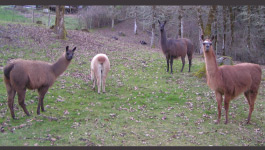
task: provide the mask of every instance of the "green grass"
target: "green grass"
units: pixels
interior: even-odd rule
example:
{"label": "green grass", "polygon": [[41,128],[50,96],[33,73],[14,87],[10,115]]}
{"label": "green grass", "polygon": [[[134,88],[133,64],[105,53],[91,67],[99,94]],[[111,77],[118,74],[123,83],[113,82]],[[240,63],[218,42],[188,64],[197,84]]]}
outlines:
{"label": "green grass", "polygon": [[18,14],[18,12],[12,9],[7,9],[10,7],[6,6],[0,6],[0,15],[1,21],[17,22],[24,22],[29,21],[29,19],[23,16]]}
{"label": "green grass", "polygon": [[[17,11],[12,8],[8,6],[0,6],[0,21],[3,22],[13,22],[28,23],[32,23],[31,12],[31,10],[24,14],[28,14],[30,17],[29,19]],[[65,24],[65,28],[68,30],[82,29],[81,28],[78,22],[78,18],[76,16],[72,15],[65,15],[64,18]],[[41,21],[43,25],[48,26],[48,15],[47,13],[43,13],[42,10],[36,10],[34,11],[35,19],[34,17],[34,22]],[[51,25],[50,23],[51,26],[54,25],[55,21],[55,13],[51,13],[50,21]]]}
{"label": "green grass", "polygon": [[[183,73],[179,72],[182,65],[180,60],[175,60],[173,66],[173,74],[166,73],[166,62],[162,53],[139,48],[135,48],[133,44],[128,46],[111,41],[92,32],[89,36],[99,43],[104,43],[100,51],[107,54],[111,63],[111,69],[108,75],[106,86],[106,93],[97,94],[97,92],[92,90],[92,82],[88,80],[90,73],[90,59],[100,50],[96,49],[77,49],[74,59],[64,74],[57,79],[44,98],[44,104],[46,111],[37,116],[36,112],[38,101],[38,95],[36,91],[27,91],[25,101],[31,116],[27,117],[17,102],[17,95],[15,99],[15,114],[18,120],[12,120],[7,104],[7,93],[2,78],[0,78],[0,125],[5,130],[0,135],[0,146],[13,146],[34,145],[47,146],[51,145],[70,146],[100,145],[109,146],[194,146],[235,146],[250,145],[255,146],[264,145],[264,131],[265,125],[264,118],[265,114],[264,109],[265,104],[264,99],[265,94],[264,81],[262,81],[260,91],[255,106],[250,126],[245,124],[248,113],[248,105],[242,95],[231,102],[230,107],[229,123],[224,125],[224,109],[222,113],[221,123],[216,126],[217,112],[217,106],[214,94],[208,87],[204,78],[199,79],[193,76],[192,72],[197,72],[204,64],[201,58],[194,56],[191,73],[188,73],[188,65],[186,64]],[[31,46],[34,41],[21,36],[20,42],[25,42],[24,47],[18,47],[7,44],[0,47],[0,67],[2,68],[10,58],[20,58],[46,61],[51,62],[60,56],[65,43],[60,40],[53,40],[44,47],[35,48]],[[113,51],[108,50],[115,45],[119,46],[121,50]],[[0,76],[3,76],[3,70],[0,68]],[[68,43],[72,42],[69,38]]]}

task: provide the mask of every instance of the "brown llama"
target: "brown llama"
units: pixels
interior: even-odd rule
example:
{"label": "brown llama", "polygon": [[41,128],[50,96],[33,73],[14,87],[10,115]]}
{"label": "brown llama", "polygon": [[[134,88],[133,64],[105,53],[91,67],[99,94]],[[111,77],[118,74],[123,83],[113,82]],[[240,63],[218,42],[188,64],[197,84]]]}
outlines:
{"label": "brown llama", "polygon": [[218,118],[217,123],[220,123],[222,103],[223,99],[222,97],[224,94],[224,106],[226,114],[226,119],[225,124],[229,123],[228,122],[228,113],[229,105],[230,101],[242,93],[244,93],[249,105],[249,112],[247,122],[247,124],[250,123],[251,115],[254,109],[255,102],[258,92],[259,86],[261,82],[261,68],[259,65],[250,63],[243,63],[231,66],[229,65],[225,65],[218,67],[217,65],[215,53],[212,46],[213,35],[211,40],[209,39],[204,40],[203,34],[201,37],[203,41],[203,50],[206,66],[207,83],[210,88],[215,91],[215,94],[218,105]]}
{"label": "brown llama", "polygon": [[110,69],[110,63],[108,58],[107,55],[103,54],[96,54],[98,55],[94,56],[91,62],[91,79],[93,83],[93,88],[95,91],[95,85],[97,81],[98,92],[100,95],[101,85],[102,83],[102,90],[104,94],[105,92],[105,87],[107,75]]}
{"label": "brown llama", "polygon": [[15,119],[14,108],[13,110],[14,98],[17,91],[19,105],[22,107],[27,116],[31,116],[28,111],[24,102],[25,99],[26,89],[34,90],[32,89],[38,89],[39,99],[37,111],[38,116],[40,113],[40,106],[43,113],[44,111],[43,100],[45,95],[48,90],[53,84],[58,76],[59,76],[66,70],[72,59],[75,51],[76,47],[72,50],[69,50],[67,45],[66,51],[58,60],[58,61],[53,64],[41,61],[25,60],[21,59],[17,59],[11,62],[4,67],[4,81],[6,86],[8,97],[8,106],[10,110],[12,118]]}
{"label": "brown llama", "polygon": [[192,63],[193,48],[194,47],[190,39],[185,38],[171,39],[167,39],[166,34],[164,27],[166,23],[166,21],[163,21],[165,22],[161,24],[159,20],[158,20],[160,28],[161,36],[161,44],[162,50],[165,56],[166,56],[167,64],[167,73],[169,70],[169,62],[170,60],[171,72],[172,75],[172,71],[173,59],[178,59],[176,58],[181,57],[182,63],[182,67],[181,71],[182,73],[185,64],[185,60],[186,54],[188,55],[189,65],[189,73]]}

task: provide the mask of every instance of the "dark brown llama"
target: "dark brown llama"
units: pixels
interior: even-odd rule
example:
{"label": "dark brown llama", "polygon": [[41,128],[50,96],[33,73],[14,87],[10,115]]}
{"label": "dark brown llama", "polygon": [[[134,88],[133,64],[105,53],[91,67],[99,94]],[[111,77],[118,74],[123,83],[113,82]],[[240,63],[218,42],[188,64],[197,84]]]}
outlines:
{"label": "dark brown llama", "polygon": [[215,53],[212,46],[212,41],[214,37],[213,36],[211,40],[209,39],[204,40],[203,34],[201,37],[203,41],[203,49],[206,66],[207,83],[210,88],[215,91],[216,98],[218,105],[218,118],[217,123],[220,123],[222,103],[223,99],[222,97],[224,94],[224,106],[226,114],[226,119],[225,124],[229,123],[228,122],[228,113],[229,105],[230,101],[242,93],[244,93],[249,105],[249,113],[247,123],[250,123],[251,115],[254,109],[255,102],[258,92],[259,86],[261,82],[261,68],[259,65],[250,63],[243,63],[231,66],[229,65],[225,65],[218,67],[217,65]]}
{"label": "dark brown llama", "polygon": [[40,61],[27,60],[19,59],[14,60],[4,67],[4,81],[6,86],[8,97],[8,106],[10,110],[12,118],[15,119],[14,108],[13,110],[14,98],[17,91],[19,105],[22,107],[27,116],[31,116],[27,110],[24,101],[25,99],[26,89],[38,89],[39,97],[39,101],[37,110],[37,114],[40,114],[40,106],[42,111],[44,111],[43,100],[45,95],[48,90],[53,84],[58,76],[59,76],[66,70],[72,59],[75,51],[76,47],[72,50],[69,50],[67,45],[66,51],[54,64],[50,64],[46,62]]}
{"label": "dark brown llama", "polygon": [[186,38],[171,39],[167,39],[166,34],[164,27],[166,23],[166,20],[165,22],[161,24],[159,20],[158,20],[160,28],[161,36],[161,44],[162,50],[165,56],[166,56],[167,64],[167,73],[169,70],[169,62],[170,60],[171,72],[172,75],[172,71],[173,59],[178,59],[176,58],[181,57],[182,63],[182,67],[181,71],[182,73],[185,64],[185,60],[186,54],[188,55],[189,65],[189,71],[190,73],[190,68],[192,64],[192,57],[194,49],[191,40],[190,40]]}

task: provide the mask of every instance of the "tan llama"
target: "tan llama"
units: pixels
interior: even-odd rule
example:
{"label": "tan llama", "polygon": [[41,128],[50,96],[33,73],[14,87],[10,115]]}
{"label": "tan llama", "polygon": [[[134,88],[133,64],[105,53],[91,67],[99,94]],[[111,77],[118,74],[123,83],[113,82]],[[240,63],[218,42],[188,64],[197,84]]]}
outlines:
{"label": "tan llama", "polygon": [[107,55],[103,54],[96,54],[98,55],[94,56],[91,62],[91,79],[93,83],[93,88],[95,91],[95,85],[97,81],[98,93],[100,93],[101,87],[101,83],[102,85],[102,90],[104,94],[105,92],[105,88],[107,75],[110,69],[110,63],[108,58]]}
{"label": "tan llama", "polygon": [[259,86],[261,82],[261,68],[259,65],[250,63],[243,63],[231,66],[229,65],[225,65],[218,67],[217,65],[215,53],[212,44],[213,36],[211,40],[209,39],[204,39],[203,34],[201,37],[203,41],[203,50],[206,66],[207,83],[210,88],[215,92],[216,98],[218,105],[218,118],[217,123],[220,123],[222,103],[223,99],[222,97],[224,94],[224,106],[226,114],[226,119],[225,124],[229,123],[228,122],[228,113],[229,105],[230,101],[242,93],[244,93],[249,105],[249,113],[247,123],[250,123],[251,115],[254,109],[254,105],[258,92]]}

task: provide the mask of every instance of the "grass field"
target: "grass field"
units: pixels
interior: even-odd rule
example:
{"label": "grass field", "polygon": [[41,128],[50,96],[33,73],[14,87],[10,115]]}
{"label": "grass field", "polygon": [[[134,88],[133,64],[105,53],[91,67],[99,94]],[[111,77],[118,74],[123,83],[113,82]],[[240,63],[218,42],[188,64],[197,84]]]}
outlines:
{"label": "grass field", "polygon": [[[0,41],[0,124],[1,128],[0,141],[0,146],[47,146],[51,145],[70,146],[90,146],[94,145],[109,146],[211,146],[264,146],[265,140],[264,100],[265,94],[265,80],[261,84],[260,92],[258,96],[250,125],[245,125],[248,114],[248,105],[242,94],[230,103],[229,123],[224,125],[224,108],[222,112],[221,124],[214,124],[217,117],[217,105],[214,94],[208,87],[204,78],[199,79],[191,74],[197,71],[203,66],[203,59],[199,56],[194,56],[192,70],[189,74],[187,63],[182,74],[180,71],[182,65],[180,60],[174,60],[173,75],[166,72],[166,60],[161,52],[153,51],[142,46],[138,47],[132,44],[123,43],[119,41],[111,41],[95,32],[91,33],[85,33],[87,40],[94,39],[86,43],[81,41],[86,38],[70,38],[65,41],[59,40],[46,40],[45,36],[54,37],[46,32],[41,38],[42,42],[38,43],[37,36],[33,38],[21,29],[29,27],[19,26],[18,33],[14,32],[10,37],[11,41],[6,40]],[[10,59],[17,58],[39,60],[54,62],[64,52],[66,43],[71,48],[77,46],[76,53],[70,65],[63,75],[59,77],[50,89],[44,99],[45,112],[41,112],[41,116],[36,114],[38,99],[37,91],[27,91],[25,101],[31,116],[26,116],[17,102],[17,95],[15,99],[15,114],[18,120],[12,120],[7,104],[7,95],[3,80],[3,68]],[[110,60],[111,68],[107,80],[105,94],[99,94],[92,90],[92,84],[90,80],[90,62],[93,56],[99,52],[107,54]],[[0,30],[7,31],[14,29],[19,25],[6,21],[0,21]],[[79,35],[79,31],[69,31],[70,36]],[[39,28],[31,27],[34,32]],[[43,32],[48,29],[39,27]],[[265,72],[263,68],[263,78]]]}
{"label": "grass field", "polygon": [[[29,24],[29,22],[32,26],[32,10],[30,9],[24,9],[25,13],[22,13],[8,6],[0,6],[0,21],[4,22],[9,21],[7,22],[20,23],[25,23]],[[71,30],[80,29],[81,27],[78,22],[78,18],[76,16],[72,15],[66,15],[64,16],[65,22],[65,28]],[[37,21],[41,21],[43,25],[44,26],[48,26],[48,13],[43,13],[42,10],[34,10],[34,16],[35,16],[34,20],[35,24]],[[54,25],[55,21],[55,13],[51,13],[50,20],[50,26]]]}

